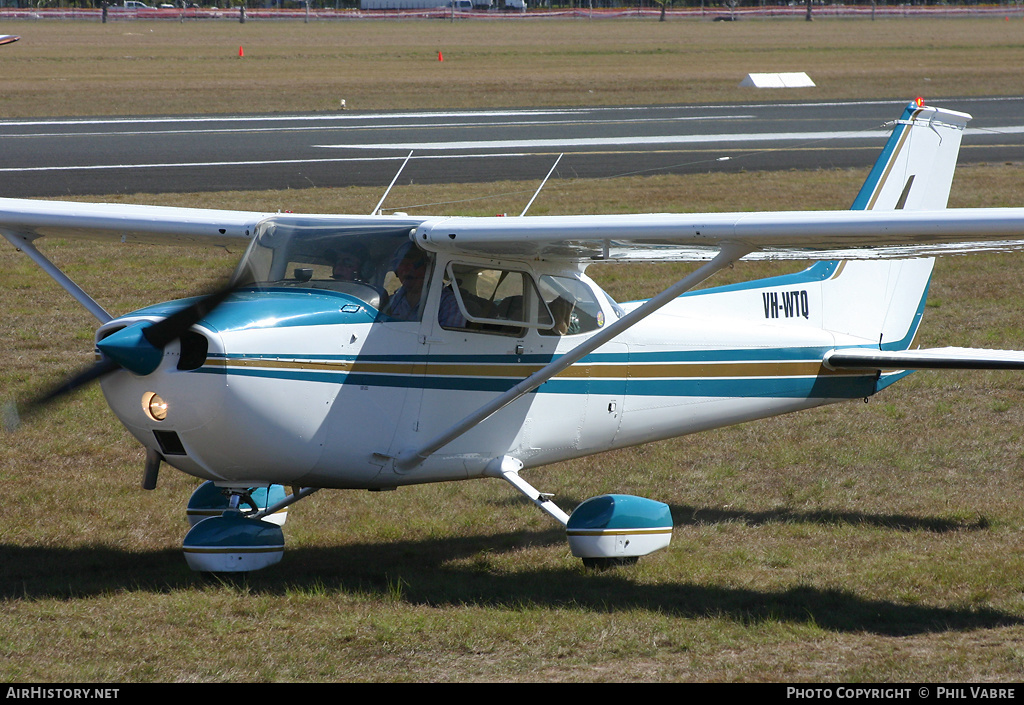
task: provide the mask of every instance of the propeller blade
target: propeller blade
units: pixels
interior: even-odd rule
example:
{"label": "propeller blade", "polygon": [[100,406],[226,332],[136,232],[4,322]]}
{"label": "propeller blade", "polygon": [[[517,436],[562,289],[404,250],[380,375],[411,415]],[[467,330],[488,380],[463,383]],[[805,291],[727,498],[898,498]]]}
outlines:
{"label": "propeller blade", "polygon": [[235,290],[234,286],[229,285],[204,296],[190,305],[172,314],[163,320],[146,327],[142,334],[153,345],[162,350],[168,343],[181,337],[193,325],[216,308]]}
{"label": "propeller blade", "polygon": [[[147,346],[129,343],[120,345],[120,350],[115,350],[113,356],[109,356],[54,386],[34,399],[21,403],[9,402],[2,407],[2,423],[5,430],[12,431],[33,414],[64,396],[118,369],[127,368],[139,374],[147,374],[145,367],[151,362],[141,349]],[[235,286],[227,286],[206,295],[162,320],[141,328],[141,337],[156,349],[162,351],[165,346],[183,335],[196,323],[222,303],[234,290]],[[135,357],[147,357],[144,366],[135,361]],[[123,332],[119,330],[111,339]],[[113,357],[121,358],[120,362]]]}
{"label": "propeller blade", "polygon": [[3,411],[3,426],[6,431],[13,431],[25,420],[46,406],[107,374],[121,368],[114,360],[104,359],[55,385],[44,393],[20,405],[14,402],[6,404]]}

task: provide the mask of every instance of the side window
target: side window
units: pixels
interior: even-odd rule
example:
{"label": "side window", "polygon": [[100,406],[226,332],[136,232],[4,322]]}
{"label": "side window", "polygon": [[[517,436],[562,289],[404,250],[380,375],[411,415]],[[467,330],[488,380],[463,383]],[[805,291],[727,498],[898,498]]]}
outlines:
{"label": "side window", "polygon": [[419,321],[422,316],[422,308],[423,296],[433,262],[432,257],[411,243],[406,242],[395,252],[388,267],[383,285],[388,295],[387,303],[378,320],[393,321]]}
{"label": "side window", "polygon": [[592,290],[583,282],[573,278],[544,275],[540,281],[540,293],[554,319],[554,327],[540,331],[542,335],[571,335],[588,332],[602,327],[605,322],[604,313]]}
{"label": "side window", "polygon": [[549,328],[554,322],[543,302],[533,278],[527,272],[452,263],[447,268],[439,303],[438,320],[442,327],[450,329],[466,329],[510,335],[521,335],[525,327]]}

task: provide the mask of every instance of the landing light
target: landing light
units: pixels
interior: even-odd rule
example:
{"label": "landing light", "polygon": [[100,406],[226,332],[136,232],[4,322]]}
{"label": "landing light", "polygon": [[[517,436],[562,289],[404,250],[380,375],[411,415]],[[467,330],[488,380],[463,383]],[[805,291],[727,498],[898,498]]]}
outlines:
{"label": "landing light", "polygon": [[159,395],[153,392],[146,392],[142,398],[142,406],[145,413],[149,418],[155,421],[162,421],[166,418],[168,405]]}

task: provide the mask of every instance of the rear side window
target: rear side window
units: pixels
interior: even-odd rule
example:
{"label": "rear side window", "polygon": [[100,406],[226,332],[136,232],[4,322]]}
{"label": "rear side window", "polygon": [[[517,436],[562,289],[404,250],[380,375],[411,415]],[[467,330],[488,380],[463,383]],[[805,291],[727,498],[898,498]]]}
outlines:
{"label": "rear side window", "polygon": [[510,335],[521,335],[524,328],[550,328],[554,323],[554,319],[546,307],[535,282],[528,273],[516,270],[484,267],[452,263],[447,268],[440,301],[438,319],[443,328],[475,330]]}
{"label": "rear side window", "polygon": [[604,313],[593,291],[583,282],[574,278],[545,275],[540,278],[540,289],[541,295],[554,320],[554,325],[549,329],[540,331],[542,335],[571,335],[593,331],[603,326],[605,322]]}

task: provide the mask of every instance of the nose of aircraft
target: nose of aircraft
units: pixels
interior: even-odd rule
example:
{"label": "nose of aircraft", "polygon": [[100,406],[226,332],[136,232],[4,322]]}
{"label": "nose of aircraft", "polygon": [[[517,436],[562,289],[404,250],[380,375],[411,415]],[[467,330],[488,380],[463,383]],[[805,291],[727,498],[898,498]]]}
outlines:
{"label": "nose of aircraft", "polygon": [[190,327],[218,307],[233,291],[234,287],[228,286],[202,297],[196,298],[158,322],[140,322],[132,324],[105,337],[97,346],[108,357],[54,385],[45,392],[25,401],[10,405],[3,413],[4,428],[14,428],[21,424],[21,420],[83,386],[99,380],[120,369],[127,369],[141,376],[149,375],[159,366],[165,346],[187,334]]}
{"label": "nose of aircraft", "polygon": [[140,321],[116,331],[97,342],[98,349],[125,369],[142,376],[152,373],[160,364],[166,345],[186,334],[189,328],[215,309],[233,292],[232,287],[226,287],[204,297],[192,300],[159,322]]}
{"label": "nose of aircraft", "polygon": [[152,324],[145,322],[140,322],[117,331],[97,342],[97,348],[105,355],[116,362],[122,367],[138,375],[147,375],[153,372],[159,365],[163,356],[163,351],[151,343],[144,333]]}

